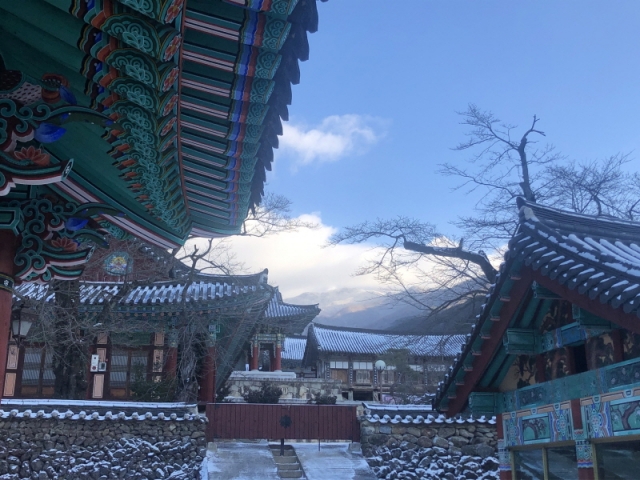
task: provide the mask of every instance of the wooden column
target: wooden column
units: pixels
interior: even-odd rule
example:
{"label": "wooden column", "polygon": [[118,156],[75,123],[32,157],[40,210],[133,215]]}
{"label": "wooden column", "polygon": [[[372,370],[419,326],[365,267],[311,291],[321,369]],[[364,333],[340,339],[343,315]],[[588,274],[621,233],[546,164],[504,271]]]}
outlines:
{"label": "wooden column", "polygon": [[177,366],[177,348],[171,346],[167,349],[167,353],[166,364],[165,369],[167,378],[175,378],[176,374]]}
{"label": "wooden column", "polygon": [[571,402],[571,412],[574,429],[574,437],[576,441],[576,452],[578,467],[578,480],[595,480],[594,459],[592,455],[593,452],[591,442],[588,441],[586,429],[583,423],[581,408],[579,399],[573,399]]}
{"label": "wooden column", "polygon": [[5,230],[0,230],[0,275],[0,307],[0,399],[4,394],[5,378],[8,350],[8,343],[10,338],[13,282],[14,261],[16,248],[16,238],[13,232]]}
{"label": "wooden column", "polygon": [[498,452],[499,464],[499,476],[500,480],[513,480],[513,473],[511,469],[510,452],[504,448],[504,427],[501,414],[496,415],[497,423]]}
{"label": "wooden column", "polygon": [[259,354],[260,352],[259,348],[259,344],[257,341],[253,343],[251,359],[250,364],[250,370],[253,371],[257,371],[259,366]]}
{"label": "wooden column", "polygon": [[201,401],[208,403],[213,403],[215,399],[215,347],[212,346],[207,348],[207,354],[204,360],[202,381],[201,386],[200,397]]}
{"label": "wooden column", "polygon": [[274,367],[273,370],[278,372],[282,371],[281,360],[282,352],[282,348],[281,344],[277,343],[275,349]]}

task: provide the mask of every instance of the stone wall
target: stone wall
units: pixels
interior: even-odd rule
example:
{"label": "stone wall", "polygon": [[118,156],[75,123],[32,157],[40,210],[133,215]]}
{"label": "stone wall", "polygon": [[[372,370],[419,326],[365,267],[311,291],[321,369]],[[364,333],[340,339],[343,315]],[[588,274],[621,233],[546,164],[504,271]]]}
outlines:
{"label": "stone wall", "polygon": [[410,416],[392,418],[386,414],[381,418],[378,414],[361,417],[361,440],[363,453],[378,478],[383,479],[425,479],[434,480],[447,479],[451,480],[464,479],[498,479],[497,440],[495,420],[480,419],[476,420],[454,420],[429,415],[425,418],[419,415],[414,418]]}
{"label": "stone wall", "polygon": [[98,412],[90,410],[62,411],[53,410],[48,413],[44,410],[0,410],[0,480],[33,479],[42,480],[53,479],[115,479],[119,478],[136,479],[198,479],[206,448],[205,430],[206,418],[196,414],[163,413],[144,409],[144,404],[138,404],[141,413],[109,412]]}

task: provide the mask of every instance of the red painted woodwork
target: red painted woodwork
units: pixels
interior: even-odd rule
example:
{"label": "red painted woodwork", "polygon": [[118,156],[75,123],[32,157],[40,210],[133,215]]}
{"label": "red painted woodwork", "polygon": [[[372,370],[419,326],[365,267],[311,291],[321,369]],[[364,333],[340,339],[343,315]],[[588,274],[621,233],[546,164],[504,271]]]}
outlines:
{"label": "red painted woodwork", "polygon": [[626,313],[620,308],[614,308],[607,304],[602,304],[598,298],[592,300],[588,295],[582,295],[576,290],[571,290],[566,285],[561,285],[555,281],[528,267],[523,267],[523,272],[526,270],[537,283],[568,301],[589,312],[635,333],[640,333],[640,321],[636,315]]}
{"label": "red painted woodwork", "polygon": [[169,347],[167,350],[167,354],[166,363],[165,369],[167,377],[172,378],[176,377],[177,363],[177,348],[173,347]]}
{"label": "red painted woodwork", "polygon": [[[9,291],[0,289],[0,399],[3,395],[8,351],[8,344],[10,337],[11,325],[12,293]],[[0,273],[13,277],[14,265],[14,260],[16,248],[16,238],[12,231],[0,230]]]}
{"label": "red painted woodwork", "polygon": [[250,370],[258,370],[259,364],[259,344],[257,343],[253,345],[252,354],[250,362]]}
{"label": "red painted woodwork", "polygon": [[490,332],[490,338],[484,341],[480,351],[473,361],[473,370],[469,372],[465,375],[464,384],[456,389],[456,397],[450,401],[446,412],[449,416],[453,416],[461,412],[468,399],[470,394],[480,380],[494,355],[502,343],[504,334],[509,326],[512,317],[516,312],[519,305],[529,290],[533,281],[530,269],[523,269],[520,280],[517,280],[512,287],[509,295],[510,301],[502,306],[500,313],[500,321],[493,323]]}
{"label": "red painted woodwork", "polygon": [[360,441],[360,428],[357,419],[357,406],[325,405],[302,405],[230,404],[218,403],[216,404],[207,404],[206,413],[209,421],[207,427],[207,440],[222,439],[276,439],[343,440]]}
{"label": "red painted woodwork", "polygon": [[275,349],[274,367],[274,371],[281,371],[282,369],[282,347],[277,345]]}
{"label": "red painted woodwork", "polygon": [[593,468],[578,468],[578,479],[581,480],[595,480],[595,472]]}
{"label": "red painted woodwork", "polygon": [[512,471],[508,470],[500,470],[499,475],[500,480],[512,480],[513,478]]}

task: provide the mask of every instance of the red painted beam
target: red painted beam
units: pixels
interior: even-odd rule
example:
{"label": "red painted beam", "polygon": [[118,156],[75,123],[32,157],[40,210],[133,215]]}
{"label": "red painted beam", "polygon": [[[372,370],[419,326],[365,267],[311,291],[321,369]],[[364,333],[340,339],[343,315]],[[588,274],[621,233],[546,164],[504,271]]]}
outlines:
{"label": "red painted beam", "polygon": [[473,370],[467,373],[464,379],[464,385],[456,388],[456,397],[449,402],[448,408],[446,413],[450,416],[456,415],[462,411],[468,399],[470,394],[475,388],[481,379],[495,353],[501,345],[503,337],[510,323],[511,319],[529,290],[533,281],[530,269],[522,270],[519,280],[515,281],[509,293],[509,297],[510,301],[502,306],[499,316],[500,320],[493,323],[490,332],[490,338],[484,341],[480,351],[475,358],[473,362]]}
{"label": "red painted beam", "polygon": [[[12,292],[8,289],[4,289],[0,288],[0,398],[4,393],[4,387],[8,350],[8,343],[10,338],[11,322],[12,300]],[[0,272],[12,278],[14,271],[14,261],[16,250],[16,237],[12,231],[6,230],[0,230]]]}
{"label": "red painted beam", "polygon": [[592,300],[588,295],[581,294],[576,290],[570,290],[566,285],[561,285],[555,281],[543,275],[538,271],[534,271],[528,267],[522,267],[531,273],[534,280],[541,285],[566,300],[589,312],[628,330],[640,334],[640,318],[633,314],[626,313],[620,308],[614,308],[610,305],[601,303],[598,297]]}

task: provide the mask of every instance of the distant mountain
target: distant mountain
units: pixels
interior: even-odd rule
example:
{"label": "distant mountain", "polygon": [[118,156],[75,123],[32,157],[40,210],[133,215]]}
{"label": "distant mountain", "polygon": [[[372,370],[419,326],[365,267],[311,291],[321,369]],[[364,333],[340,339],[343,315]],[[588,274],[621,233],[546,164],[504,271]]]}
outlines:
{"label": "distant mountain", "polygon": [[430,334],[468,333],[480,307],[479,300],[474,306],[471,302],[455,305],[443,311],[428,318],[426,312],[406,304],[397,304],[391,305],[383,292],[379,291],[350,288],[342,288],[323,293],[305,293],[285,300],[286,302],[296,304],[313,304],[318,303],[322,310],[315,322],[326,325],[379,330],[401,333]]}

